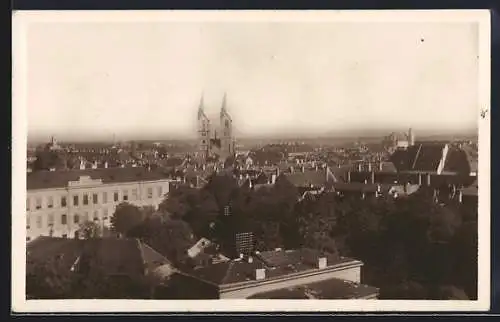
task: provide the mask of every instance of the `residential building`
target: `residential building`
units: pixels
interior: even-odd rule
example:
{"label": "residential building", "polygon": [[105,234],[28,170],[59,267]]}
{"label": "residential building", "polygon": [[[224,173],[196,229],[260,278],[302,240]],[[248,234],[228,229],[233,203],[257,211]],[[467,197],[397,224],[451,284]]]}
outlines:
{"label": "residential building", "polygon": [[[378,297],[378,289],[373,287],[361,284],[361,269],[363,262],[330,254],[324,254],[311,249],[284,250],[277,249],[273,251],[256,252],[250,256],[243,256],[234,260],[217,263],[196,269],[189,274],[211,286],[216,290],[212,294],[221,299],[268,298],[313,298],[336,299],[348,298],[371,299]],[[302,291],[301,295],[297,297],[297,293]]]}

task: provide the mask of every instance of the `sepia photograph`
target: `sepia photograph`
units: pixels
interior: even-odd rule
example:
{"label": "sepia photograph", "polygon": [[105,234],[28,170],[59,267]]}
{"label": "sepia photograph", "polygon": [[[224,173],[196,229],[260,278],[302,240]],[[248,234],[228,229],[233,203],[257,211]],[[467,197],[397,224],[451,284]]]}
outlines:
{"label": "sepia photograph", "polygon": [[12,284],[13,310],[21,312],[307,311],[433,311],[488,310],[490,302],[490,78],[490,26],[488,10],[462,11],[202,11],[66,11],[30,11],[13,13],[13,133]]}

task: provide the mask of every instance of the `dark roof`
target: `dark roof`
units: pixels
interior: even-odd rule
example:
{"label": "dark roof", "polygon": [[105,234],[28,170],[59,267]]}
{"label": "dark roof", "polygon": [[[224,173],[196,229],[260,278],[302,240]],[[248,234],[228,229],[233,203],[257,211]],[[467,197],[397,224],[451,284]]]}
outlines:
{"label": "dark roof", "polygon": [[[103,271],[110,275],[120,275],[137,276],[145,273],[144,269],[153,270],[160,266],[170,263],[167,259],[147,245],[135,239],[100,238],[98,239],[82,240],[62,238],[46,237],[41,236],[27,244],[27,254],[28,262],[34,264],[38,262],[43,262],[49,259],[56,257],[62,261],[62,265],[57,267],[64,270],[69,270],[78,258],[80,258],[80,263],[86,262],[91,264],[91,269],[95,269],[101,272]],[[28,265],[28,268],[36,266]]]}
{"label": "dark roof", "polygon": [[366,183],[368,184],[357,182],[352,182],[350,183],[334,183],[333,187],[335,191],[346,192],[376,192],[380,188],[380,193],[385,193],[395,186],[395,184],[378,184]]}
{"label": "dark roof", "polygon": [[440,143],[432,144],[427,143],[425,144],[419,144],[411,146],[406,149],[398,149],[392,154],[390,160],[399,171],[412,171],[433,172],[437,171],[445,144]]}
{"label": "dark roof", "polygon": [[354,262],[354,259],[344,258],[340,258],[334,255],[328,254],[324,255],[315,250],[303,248],[304,249],[292,250],[268,251],[255,254],[253,262],[249,263],[246,259],[240,259],[214,264],[193,270],[193,275],[201,279],[217,285],[223,285],[243,282],[248,281],[255,281],[255,269],[262,268],[266,270],[266,279],[271,278],[277,278],[294,273],[317,269],[317,262],[319,257],[327,257],[328,266],[332,266],[344,263]]}
{"label": "dark roof", "polygon": [[139,276],[143,274],[145,269],[139,247],[138,241],[134,239],[103,238],[101,239],[87,240],[84,250],[81,257],[81,262],[88,260],[91,265],[91,269],[95,269],[101,272],[105,272],[110,275],[118,275]]}
{"label": "dark roof", "polygon": [[32,172],[27,174],[27,190],[55,188],[62,188],[67,186],[69,181],[77,181],[82,176],[88,176],[93,179],[102,179],[103,183],[117,183],[143,181],[152,181],[166,179],[169,177],[168,173],[160,168],[148,170],[147,168],[139,167],[130,167],[126,168],[114,168],[92,169],[80,170],[58,171],[46,171]]}
{"label": "dark roof", "polygon": [[48,260],[57,259],[59,263],[58,268],[66,271],[70,269],[82,251],[83,242],[79,240],[73,239],[60,238],[40,236],[27,244],[26,248],[27,254],[27,270],[33,269],[35,266],[33,264],[44,262]]}
{"label": "dark roof", "polygon": [[[345,174],[347,173],[348,169],[346,166],[341,168],[335,168],[317,169],[319,170],[304,169],[304,171],[295,171],[291,173],[285,173],[286,177],[290,183],[297,187],[306,187],[311,185],[317,187],[326,185],[329,183],[344,181]],[[327,171],[330,171],[330,175],[327,176]]]}
{"label": "dark roof", "polygon": [[[447,155],[445,164],[442,172],[449,173],[457,173],[469,175],[471,171],[471,164],[469,158],[467,154],[464,150],[453,147],[450,147]],[[477,172],[477,166],[475,170]]]}
{"label": "dark roof", "polygon": [[328,280],[309,284],[275,290],[256,294],[250,297],[252,299],[358,299],[378,295],[378,289],[371,286],[333,278]]}

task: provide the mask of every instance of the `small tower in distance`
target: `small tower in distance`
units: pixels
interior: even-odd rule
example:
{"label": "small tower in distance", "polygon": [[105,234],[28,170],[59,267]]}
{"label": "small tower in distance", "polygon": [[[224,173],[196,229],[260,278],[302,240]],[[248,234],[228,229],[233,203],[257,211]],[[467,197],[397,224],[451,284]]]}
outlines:
{"label": "small tower in distance", "polygon": [[412,129],[413,128],[409,128],[408,137],[408,144],[409,146],[413,146],[415,143],[415,135]]}
{"label": "small tower in distance", "polygon": [[204,158],[207,156],[209,148],[210,132],[210,121],[206,115],[204,111],[204,100],[202,94],[200,101],[198,112],[198,151],[200,155]]}

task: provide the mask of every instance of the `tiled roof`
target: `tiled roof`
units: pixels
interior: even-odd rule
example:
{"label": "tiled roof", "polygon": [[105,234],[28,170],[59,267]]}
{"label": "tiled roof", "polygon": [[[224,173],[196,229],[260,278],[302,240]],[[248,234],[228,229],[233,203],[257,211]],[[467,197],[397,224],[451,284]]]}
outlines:
{"label": "tiled roof", "polygon": [[378,295],[378,289],[371,286],[333,278],[329,280],[303,285],[275,290],[256,294],[250,297],[252,299],[359,299]]}
{"label": "tiled roof", "polygon": [[255,281],[255,273],[256,269],[266,269],[266,278],[276,278],[288,275],[294,273],[317,269],[317,264],[318,258],[324,256],[328,258],[327,262],[329,266],[352,262],[357,262],[352,259],[346,258],[339,258],[333,255],[322,255],[317,251],[310,249],[298,249],[300,250],[274,251],[267,251],[255,255],[254,260],[250,263],[244,259],[240,259],[214,264],[194,270],[193,275],[200,279],[219,285],[223,285],[243,282],[248,281]]}
{"label": "tiled roof", "polygon": [[418,144],[402,150],[396,150],[392,155],[390,160],[399,171],[412,171],[433,172],[437,171],[442,155],[445,144]]}
{"label": "tiled roof", "polygon": [[103,239],[87,240],[84,251],[81,257],[81,263],[85,258],[92,265],[91,269],[97,269],[102,272],[103,271],[110,275],[118,275],[139,276],[143,274],[145,268],[137,240],[133,239],[126,239],[104,238]]}
{"label": "tiled roof", "polygon": [[[471,165],[467,153],[463,150],[455,148],[450,148],[448,152],[443,172],[458,173],[465,174],[469,174],[471,171]],[[477,172],[477,166],[476,169]]]}
{"label": "tiled roof", "polygon": [[92,264],[91,269],[97,269],[111,275],[123,275],[136,276],[144,274],[146,269],[153,271],[162,266],[169,265],[174,269],[170,262],[163,256],[147,245],[135,239],[127,239],[105,238],[84,240],[48,237],[40,237],[27,244],[28,259],[32,263],[41,262],[56,256],[63,260],[62,265],[57,267],[68,271],[80,256],[80,263],[85,262]]}
{"label": "tiled roof", "polygon": [[92,169],[80,170],[58,171],[44,171],[32,172],[27,174],[27,190],[57,188],[63,188],[67,186],[69,181],[77,181],[82,176],[88,176],[92,179],[102,179],[103,183],[118,183],[142,181],[152,181],[166,179],[170,176],[168,174],[165,170],[159,169],[151,170],[141,167],[130,167],[126,168],[112,168]]}
{"label": "tiled roof", "polygon": [[[296,187],[304,187],[312,185],[317,187],[325,185],[329,183],[344,181],[345,175],[348,169],[343,167],[344,168],[330,168],[314,170],[304,169],[304,171],[295,171],[292,173],[285,173],[286,178]],[[327,175],[328,171],[330,171],[328,177]]]}
{"label": "tiled roof", "polygon": [[83,245],[82,241],[74,239],[58,238],[41,236],[28,243],[26,248],[27,254],[27,270],[33,269],[36,266],[30,265],[57,258],[59,263],[58,268],[66,271],[69,270],[81,253]]}

